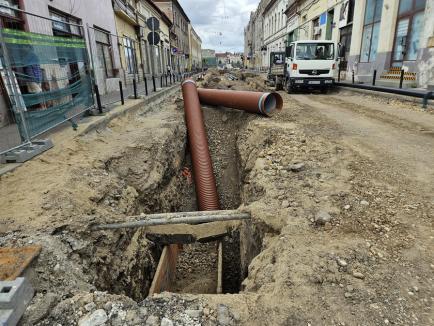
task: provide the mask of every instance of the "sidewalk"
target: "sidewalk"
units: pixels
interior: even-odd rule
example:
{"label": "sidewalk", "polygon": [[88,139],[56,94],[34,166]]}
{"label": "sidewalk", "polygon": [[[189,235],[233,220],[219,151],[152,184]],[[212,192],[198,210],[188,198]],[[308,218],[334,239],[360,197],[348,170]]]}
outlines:
{"label": "sidewalk", "polygon": [[[121,101],[120,89],[106,94],[101,95],[101,102],[105,109],[106,110],[110,110],[113,105]],[[163,88],[161,82],[161,76],[156,76],[155,79],[156,88],[157,92],[162,89],[172,86],[176,83],[180,83],[172,81],[172,85],[170,82],[170,77],[167,78],[167,87],[166,86],[166,81],[163,76]],[[124,100],[126,101],[130,96],[134,96],[133,84],[129,84],[127,85],[123,85]],[[145,82],[142,81],[137,84],[137,90],[138,96],[145,96],[146,92],[145,86]],[[152,78],[147,78],[147,85],[148,95],[154,94],[153,83]]]}

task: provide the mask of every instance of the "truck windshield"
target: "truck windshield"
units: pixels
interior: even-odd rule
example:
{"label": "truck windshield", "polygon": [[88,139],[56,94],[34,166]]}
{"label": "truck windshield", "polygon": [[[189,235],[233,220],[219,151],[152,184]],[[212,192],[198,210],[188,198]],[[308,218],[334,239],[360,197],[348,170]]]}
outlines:
{"label": "truck windshield", "polygon": [[301,60],[334,60],[334,43],[298,43],[296,47],[296,59]]}

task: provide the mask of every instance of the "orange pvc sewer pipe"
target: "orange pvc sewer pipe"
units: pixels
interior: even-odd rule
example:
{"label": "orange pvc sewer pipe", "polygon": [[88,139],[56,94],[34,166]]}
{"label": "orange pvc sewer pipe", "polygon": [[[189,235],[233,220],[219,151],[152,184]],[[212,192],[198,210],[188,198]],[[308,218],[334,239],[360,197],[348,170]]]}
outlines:
{"label": "orange pvc sewer pipe", "polygon": [[182,84],[182,90],[184,101],[184,107],[185,117],[192,160],[195,185],[199,210],[203,211],[220,209],[219,204],[215,178],[208,144],[207,135],[205,128],[203,116],[196,85],[193,80],[187,79]]}
{"label": "orange pvc sewer pipe", "polygon": [[221,106],[236,109],[243,110],[252,113],[262,114],[268,116],[272,116],[277,110],[280,111],[283,106],[283,101],[281,97],[278,93],[269,93],[245,91],[219,90],[213,89],[207,89],[199,88],[198,91],[199,99],[202,104],[217,106]]}

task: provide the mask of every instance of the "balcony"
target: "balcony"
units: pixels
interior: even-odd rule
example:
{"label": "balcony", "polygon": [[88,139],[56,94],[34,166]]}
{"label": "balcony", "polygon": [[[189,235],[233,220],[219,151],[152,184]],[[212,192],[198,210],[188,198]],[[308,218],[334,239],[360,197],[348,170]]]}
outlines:
{"label": "balcony", "polygon": [[135,12],[135,8],[133,7],[128,3],[124,0],[114,0],[113,5],[113,7],[115,14],[122,18],[133,25],[137,25],[136,15]]}

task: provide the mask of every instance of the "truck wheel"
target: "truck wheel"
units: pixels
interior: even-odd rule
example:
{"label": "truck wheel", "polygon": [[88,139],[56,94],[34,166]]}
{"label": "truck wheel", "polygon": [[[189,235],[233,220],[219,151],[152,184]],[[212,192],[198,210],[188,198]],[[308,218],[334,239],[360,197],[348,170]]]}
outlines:
{"label": "truck wheel", "polygon": [[290,94],[294,91],[293,90],[292,86],[288,83],[286,86],[286,90],[288,94]]}

